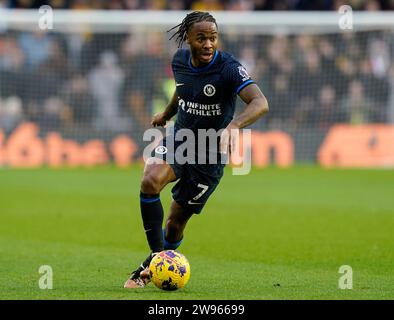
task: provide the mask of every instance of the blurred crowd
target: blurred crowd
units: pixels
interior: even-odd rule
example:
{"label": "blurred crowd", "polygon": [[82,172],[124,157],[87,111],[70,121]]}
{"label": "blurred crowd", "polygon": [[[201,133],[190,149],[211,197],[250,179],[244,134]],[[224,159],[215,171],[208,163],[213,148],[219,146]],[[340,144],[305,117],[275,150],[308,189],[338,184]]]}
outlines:
{"label": "blurred crowd", "polygon": [[[389,32],[360,32],[316,36],[300,35],[289,37],[266,37],[260,48],[256,50],[249,44],[245,43],[239,53],[240,60],[250,70],[269,98],[271,108],[269,116],[266,120],[270,128],[293,129],[316,127],[324,130],[329,128],[332,124],[340,122],[356,124],[369,123],[379,123],[388,121],[388,116],[390,101],[393,88],[394,66],[392,59],[394,50],[393,34]],[[256,41],[251,39],[249,43]]]}
{"label": "blurred crowd", "polygon": [[294,0],[51,0],[47,1],[41,0],[0,0],[0,7],[17,8],[37,8],[43,5],[49,4],[53,9],[89,9],[124,10],[224,10],[337,10],[342,5],[351,5],[354,10],[394,10],[394,0]]}
{"label": "blurred crowd", "polygon": [[[163,33],[87,34],[66,34],[37,32],[7,32],[0,35],[0,127],[10,132],[21,120],[35,121],[48,130],[63,128],[90,128],[98,130],[130,131],[138,135],[149,126],[152,114],[163,109],[171,96],[174,88],[170,63],[176,46]],[[324,130],[336,122],[357,123],[386,122],[392,86],[390,79],[394,78],[393,49],[393,33],[388,30],[326,35],[303,35],[283,36],[222,34],[221,47],[239,59],[262,89],[270,102],[270,115],[254,125],[257,129],[288,129],[319,128]]]}

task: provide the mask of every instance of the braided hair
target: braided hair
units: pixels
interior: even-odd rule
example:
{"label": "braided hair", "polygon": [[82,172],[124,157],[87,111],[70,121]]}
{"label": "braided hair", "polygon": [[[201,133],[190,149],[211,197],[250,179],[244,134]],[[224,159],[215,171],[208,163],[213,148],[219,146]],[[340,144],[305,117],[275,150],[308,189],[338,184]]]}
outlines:
{"label": "braided hair", "polygon": [[195,11],[193,12],[186,15],[186,16],[181,23],[166,31],[168,32],[172,31],[174,29],[178,28],[178,30],[171,36],[169,40],[170,40],[176,36],[175,40],[178,44],[178,48],[181,48],[186,38],[187,33],[189,32],[194,23],[202,22],[203,21],[214,22],[217,28],[217,24],[215,18],[210,14],[207,12]]}

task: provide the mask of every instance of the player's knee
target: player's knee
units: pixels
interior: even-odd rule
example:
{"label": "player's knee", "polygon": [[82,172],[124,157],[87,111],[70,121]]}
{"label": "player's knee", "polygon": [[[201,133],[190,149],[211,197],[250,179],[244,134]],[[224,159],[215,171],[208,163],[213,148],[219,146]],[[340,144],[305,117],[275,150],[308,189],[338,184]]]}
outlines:
{"label": "player's knee", "polygon": [[159,194],[162,188],[162,184],[160,180],[155,175],[147,174],[146,176],[145,174],[141,182],[141,190],[143,193],[150,194]]}

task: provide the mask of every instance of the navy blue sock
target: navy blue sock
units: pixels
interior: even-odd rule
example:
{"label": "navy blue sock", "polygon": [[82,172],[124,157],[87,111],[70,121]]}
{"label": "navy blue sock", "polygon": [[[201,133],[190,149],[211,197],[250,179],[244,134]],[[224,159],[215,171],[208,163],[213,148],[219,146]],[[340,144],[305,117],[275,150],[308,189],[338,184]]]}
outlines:
{"label": "navy blue sock", "polygon": [[165,229],[162,230],[163,235],[164,249],[167,250],[175,250],[179,247],[183,240],[183,239],[180,240],[176,242],[172,243],[167,241],[165,235]]}
{"label": "navy blue sock", "polygon": [[149,246],[152,252],[159,252],[164,249],[163,242],[162,229],[163,219],[164,213],[159,194],[145,194],[141,192],[140,195],[140,205],[143,224]]}

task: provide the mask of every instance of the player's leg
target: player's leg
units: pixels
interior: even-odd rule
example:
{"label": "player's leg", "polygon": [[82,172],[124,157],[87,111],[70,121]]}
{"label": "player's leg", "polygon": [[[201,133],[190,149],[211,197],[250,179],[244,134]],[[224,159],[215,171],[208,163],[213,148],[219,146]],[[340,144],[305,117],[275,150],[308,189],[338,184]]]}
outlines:
{"label": "player's leg", "polygon": [[[176,176],[174,171],[170,165],[160,159],[154,159],[156,163],[152,163],[150,159],[146,163],[141,183],[140,200],[140,206],[143,223],[148,243],[150,248],[153,253],[162,251],[163,249],[162,228],[164,213],[160,198],[160,191],[169,183],[176,180]],[[156,162],[161,161],[161,163]]]}
{"label": "player's leg", "polygon": [[164,249],[168,249],[173,250],[177,249],[181,243],[183,239],[183,233],[187,223],[190,218],[193,214],[192,212],[179,204],[174,200],[173,200],[171,204],[170,211],[166,221],[165,229],[163,229],[163,233]]}
{"label": "player's leg", "polygon": [[181,178],[172,189],[173,199],[168,217],[167,217],[165,229],[163,231],[164,249],[170,249],[174,250],[179,247],[183,239],[183,233],[188,221],[193,214],[199,214],[203,209],[210,196],[214,191],[219,183],[222,173],[220,169],[213,171],[218,174],[216,177],[212,175],[205,175],[202,171],[204,170],[197,170],[191,166],[187,166]]}
{"label": "player's leg", "polygon": [[145,260],[132,274],[130,278],[126,282],[124,286],[126,288],[134,288],[143,287],[149,282],[147,268],[154,254],[163,250],[164,249],[163,242],[162,231],[163,215],[164,217],[163,208],[160,199],[160,191],[169,183],[176,180],[176,176],[174,171],[171,166],[162,160],[156,159],[148,159],[145,166],[143,176],[141,183],[140,198],[140,207],[143,224],[151,253]]}

